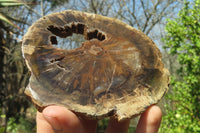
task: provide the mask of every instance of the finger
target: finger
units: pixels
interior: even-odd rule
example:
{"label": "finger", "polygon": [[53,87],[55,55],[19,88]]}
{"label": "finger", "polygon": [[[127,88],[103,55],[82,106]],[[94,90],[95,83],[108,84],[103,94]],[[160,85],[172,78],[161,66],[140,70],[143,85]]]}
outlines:
{"label": "finger", "polygon": [[63,107],[55,106],[49,106],[45,108],[42,113],[37,112],[37,133],[42,133],[49,132],[47,133],[61,132],[59,133],[66,132],[73,132],[71,133],[79,132],[78,129],[80,129],[80,122],[78,118],[70,111]]}
{"label": "finger", "polygon": [[80,121],[76,115],[72,112],[65,108],[60,106],[47,106],[43,111],[43,116],[46,121],[50,124],[55,132],[66,133],[79,133],[81,125]]}
{"label": "finger", "polygon": [[107,128],[105,132],[106,133],[127,133],[128,131],[129,126],[130,122],[130,120],[129,119],[121,121],[120,122],[116,119],[111,117],[109,121],[109,123]]}
{"label": "finger", "polygon": [[95,132],[97,123],[96,121],[80,119],[72,112],[67,109],[67,108],[59,106],[48,106],[50,107],[46,107],[43,111],[43,116],[45,120],[49,123],[54,131],[60,133],[81,133],[79,132],[86,133]]}
{"label": "finger", "polygon": [[54,132],[51,126],[45,119],[43,116],[43,114],[39,112],[37,112],[36,120],[37,126],[37,133],[48,133],[46,132],[50,133],[54,133]]}
{"label": "finger", "polygon": [[162,117],[162,113],[160,108],[158,106],[154,105],[151,106],[142,114],[138,123],[137,130],[136,128],[136,133],[157,133],[161,122]]}
{"label": "finger", "polygon": [[82,131],[84,131],[86,133],[96,133],[97,123],[99,121],[95,120],[88,120],[80,118],[81,123],[82,127]]}

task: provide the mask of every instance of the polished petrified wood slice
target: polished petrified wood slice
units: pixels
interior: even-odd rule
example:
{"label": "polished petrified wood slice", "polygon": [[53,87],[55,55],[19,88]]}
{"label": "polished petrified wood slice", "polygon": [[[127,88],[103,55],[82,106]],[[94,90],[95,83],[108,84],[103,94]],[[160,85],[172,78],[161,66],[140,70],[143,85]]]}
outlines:
{"label": "polished petrified wood slice", "polygon": [[[127,119],[139,114],[149,106],[156,103],[161,99],[168,89],[169,79],[169,71],[165,69],[161,60],[161,53],[152,40],[143,33],[120,21],[115,19],[93,14],[76,11],[62,11],[64,12],[54,13],[41,18],[30,27],[23,39],[22,51],[27,65],[31,73],[30,81],[25,92],[32,100],[40,112],[46,106],[54,104],[64,106],[79,115],[92,119],[100,119],[107,116],[114,116],[119,120]],[[80,47],[73,49],[62,49],[55,47],[59,43],[58,38],[66,38],[74,34],[79,34],[84,36],[85,40]]]}

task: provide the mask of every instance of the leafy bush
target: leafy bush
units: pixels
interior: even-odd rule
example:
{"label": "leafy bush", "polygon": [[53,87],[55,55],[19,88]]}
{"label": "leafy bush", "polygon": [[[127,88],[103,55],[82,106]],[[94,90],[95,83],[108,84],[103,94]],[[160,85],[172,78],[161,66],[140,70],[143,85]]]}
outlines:
{"label": "leafy bush", "polygon": [[168,95],[168,99],[171,100],[171,105],[166,106],[167,110],[167,114],[164,116],[162,125],[161,126],[160,132],[175,133],[187,133],[200,132],[200,90],[200,0],[195,0],[193,1],[185,2],[184,6],[179,13],[177,18],[174,20],[168,20],[166,27],[167,34],[164,40],[166,44],[165,48],[169,50],[170,54],[178,54],[178,60],[181,65],[181,67],[177,73],[182,79],[177,81],[177,78],[173,76],[171,84],[173,88],[172,94]]}
{"label": "leafy bush", "polygon": [[7,129],[8,132],[17,133],[23,133],[21,132],[26,133],[36,132],[35,131],[35,127],[32,126],[35,124],[32,124],[34,123],[28,120],[23,117],[20,117],[19,120],[16,120],[16,118],[12,117],[10,119],[9,117]]}

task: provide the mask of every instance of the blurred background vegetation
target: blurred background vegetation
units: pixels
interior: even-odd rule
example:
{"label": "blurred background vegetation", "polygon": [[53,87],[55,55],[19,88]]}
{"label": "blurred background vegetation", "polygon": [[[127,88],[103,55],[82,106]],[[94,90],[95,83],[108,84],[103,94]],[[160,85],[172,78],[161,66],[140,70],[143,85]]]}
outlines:
{"label": "blurred background vegetation", "polygon": [[[128,24],[142,31],[150,37],[157,45],[162,52],[164,65],[170,70],[172,80],[169,92],[159,104],[163,112],[163,117],[161,127],[159,131],[161,133],[195,133],[200,132],[200,0],[116,0],[46,0],[0,0],[0,133],[29,133],[36,132],[35,119],[36,110],[23,93],[25,88],[28,83],[29,74],[21,54],[21,41],[29,26],[39,18],[50,13],[70,9],[95,13],[119,19]],[[98,129],[99,133],[103,132],[109,119],[104,119],[99,122]],[[134,118],[130,126],[129,132],[134,132],[138,118]],[[69,45],[73,43],[77,44],[76,40],[69,40]]]}

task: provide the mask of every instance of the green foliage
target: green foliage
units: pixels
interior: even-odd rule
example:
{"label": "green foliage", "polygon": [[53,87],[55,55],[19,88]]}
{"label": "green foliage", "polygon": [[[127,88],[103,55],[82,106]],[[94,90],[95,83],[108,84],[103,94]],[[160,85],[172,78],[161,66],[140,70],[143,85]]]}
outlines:
{"label": "green foliage", "polygon": [[[109,118],[105,118],[103,119],[98,122],[97,131],[97,133],[104,133],[104,131],[105,131],[107,127],[109,122]],[[130,124],[128,131],[128,133],[134,133],[136,129],[136,127]]]}
{"label": "green foliage", "polygon": [[0,133],[5,133],[5,127],[0,127]]}
{"label": "green foliage", "polygon": [[[7,13],[3,12],[0,10],[0,20],[1,20],[11,25],[16,28],[20,29],[18,26],[13,23],[13,20],[18,21],[16,18],[13,18],[7,15]],[[4,7],[19,6],[25,4],[17,0],[0,0],[0,8],[3,7]]]}
{"label": "green foliage", "polygon": [[188,2],[186,1],[184,6],[179,13],[177,18],[174,20],[168,20],[166,27],[167,34],[165,38],[166,47],[165,48],[169,49],[170,54],[178,54],[178,60],[181,65],[181,67],[177,73],[183,78],[180,82],[173,76],[171,84],[173,88],[173,94],[168,95],[168,97],[171,101],[171,106],[167,105],[167,113],[163,121],[160,131],[163,132],[176,133],[185,132],[187,133],[200,132],[200,99],[200,42],[200,0],[196,0]]}
{"label": "green foliage", "polygon": [[33,126],[33,123],[22,117],[21,116],[19,120],[15,120],[17,119],[13,117],[10,118],[9,119],[8,124],[7,131],[14,133],[18,133],[22,132],[24,133],[28,133],[35,132],[32,130],[35,130]]}
{"label": "green foliage", "polygon": [[105,118],[103,119],[98,122],[98,126],[97,129],[98,133],[103,133],[107,127],[109,120],[108,118]]}
{"label": "green foliage", "polygon": [[24,3],[18,0],[0,0],[0,7],[13,6],[23,5]]}
{"label": "green foliage", "polygon": [[128,133],[134,133],[136,131],[136,127],[129,126],[129,128]]}

